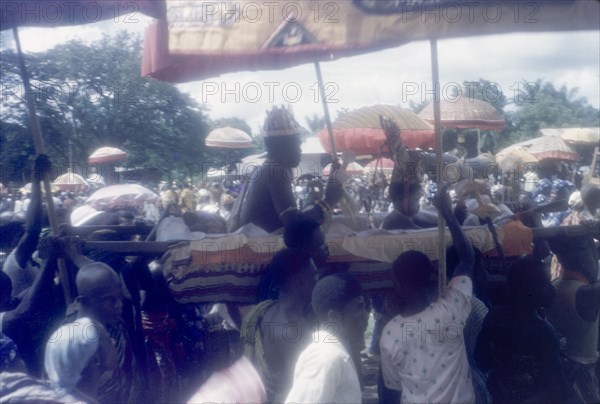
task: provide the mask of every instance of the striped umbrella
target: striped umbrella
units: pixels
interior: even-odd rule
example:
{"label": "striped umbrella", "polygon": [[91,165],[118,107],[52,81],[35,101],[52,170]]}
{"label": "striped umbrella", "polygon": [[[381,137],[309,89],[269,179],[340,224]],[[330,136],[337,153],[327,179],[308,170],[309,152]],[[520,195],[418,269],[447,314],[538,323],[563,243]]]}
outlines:
{"label": "striped umbrella", "polygon": [[579,161],[579,156],[571,147],[570,148],[560,136],[542,136],[540,137],[517,143],[497,153],[500,154],[505,154],[516,153],[516,150],[521,149],[525,151],[534,157],[539,161],[550,160],[554,160],[571,161],[575,162]]}
{"label": "striped umbrella", "polygon": [[[353,151],[355,155],[363,155],[378,154],[386,139],[379,120],[380,115],[394,120],[401,130],[401,137],[404,145],[410,148],[425,148],[433,147],[435,142],[433,127],[410,110],[404,109],[397,106],[385,105],[376,105],[362,108],[342,114],[332,123],[334,140],[338,151]],[[327,130],[324,129],[317,133],[321,143],[327,152],[332,152]]]}
{"label": "striped umbrella", "polygon": [[[450,100],[444,99],[440,100],[441,122],[441,127],[456,128],[477,128],[481,130],[499,130],[505,128],[505,122],[503,116],[490,104],[484,101],[467,97],[461,97],[455,100]],[[422,109],[418,116],[431,123],[434,123],[433,108],[435,103],[431,102]]]}

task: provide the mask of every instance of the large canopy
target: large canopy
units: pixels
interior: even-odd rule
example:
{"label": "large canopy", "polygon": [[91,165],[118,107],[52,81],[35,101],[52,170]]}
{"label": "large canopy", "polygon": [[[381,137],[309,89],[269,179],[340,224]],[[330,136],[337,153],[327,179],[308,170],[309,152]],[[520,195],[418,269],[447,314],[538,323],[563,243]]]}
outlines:
{"label": "large canopy", "polygon": [[585,0],[540,0],[533,2],[515,2],[483,0],[475,2],[458,2],[451,0],[377,0],[344,0],[321,2],[310,0],[287,0],[275,2],[257,2],[253,0],[230,2],[167,0],[166,5],[166,20],[160,20],[146,31],[142,70],[142,74],[171,82],[185,82],[204,79],[231,72],[281,69],[318,60],[329,60],[397,46],[417,40],[498,34],[503,33],[578,30],[594,30],[600,27],[600,6],[598,2]]}
{"label": "large canopy", "polygon": [[0,9],[1,30],[10,29],[21,26],[35,26],[52,27],[87,24],[108,19],[120,20],[126,23],[129,18],[130,24],[136,20],[136,14],[142,13],[155,18],[165,18],[165,2],[158,0],[101,0],[97,1],[91,0],[3,0]]}

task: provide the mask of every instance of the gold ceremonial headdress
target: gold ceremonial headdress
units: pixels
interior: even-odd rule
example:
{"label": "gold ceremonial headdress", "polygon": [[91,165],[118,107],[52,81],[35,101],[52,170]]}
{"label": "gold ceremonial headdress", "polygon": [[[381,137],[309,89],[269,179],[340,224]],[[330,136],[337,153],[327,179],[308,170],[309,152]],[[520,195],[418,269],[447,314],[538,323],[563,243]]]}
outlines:
{"label": "gold ceremonial headdress", "polygon": [[292,110],[283,106],[281,107],[274,107],[271,111],[267,111],[267,116],[264,123],[264,131],[265,137],[280,136],[287,136],[300,135],[301,131],[300,126],[295,119]]}

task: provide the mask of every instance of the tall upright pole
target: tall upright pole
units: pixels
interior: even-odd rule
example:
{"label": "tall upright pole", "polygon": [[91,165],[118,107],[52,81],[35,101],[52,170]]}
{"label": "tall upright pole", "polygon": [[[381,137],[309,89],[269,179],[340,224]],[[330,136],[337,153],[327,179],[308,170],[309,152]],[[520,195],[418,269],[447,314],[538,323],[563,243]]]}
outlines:
{"label": "tall upright pole", "polygon": [[329,112],[328,105],[324,88],[324,84],[320,67],[320,64],[318,60],[315,60],[314,64],[319,86],[319,91],[321,95],[321,99],[325,118],[329,136],[331,148],[331,152],[333,161],[337,160],[337,153],[330,115]]}
{"label": "tall upright pole", "polygon": [[[25,91],[25,96],[30,119],[30,123],[36,152],[38,154],[44,154],[44,147],[41,133],[41,129],[35,107],[34,97],[31,88],[28,73],[26,67],[18,33],[18,27],[13,27],[13,33],[17,49],[18,59],[20,69]],[[55,236],[58,235],[58,224],[49,179],[45,177],[43,183],[48,211],[48,216],[51,229],[51,234]],[[63,259],[58,259],[59,274],[65,298],[67,304],[72,303],[72,299],[67,269]]]}
{"label": "tall upright pole", "polygon": [[[436,144],[436,167],[437,187],[438,191],[441,191],[443,183],[442,175],[443,171],[443,142],[441,130],[440,92],[439,72],[437,43],[437,39],[430,39],[431,62],[432,68],[432,79],[434,91],[434,120]],[[445,231],[445,222],[442,216],[438,214],[438,279],[439,297],[445,289],[446,283],[446,254]]]}

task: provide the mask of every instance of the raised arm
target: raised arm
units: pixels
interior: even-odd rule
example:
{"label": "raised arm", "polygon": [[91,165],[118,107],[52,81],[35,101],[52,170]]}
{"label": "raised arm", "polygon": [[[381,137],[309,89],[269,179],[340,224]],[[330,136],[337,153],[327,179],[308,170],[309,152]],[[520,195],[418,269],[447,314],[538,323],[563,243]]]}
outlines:
{"label": "raised arm", "polygon": [[20,240],[15,251],[15,257],[20,267],[25,268],[28,260],[32,255],[36,248],[38,243],[42,226],[43,215],[42,204],[41,182],[48,174],[51,168],[51,163],[47,155],[40,154],[35,158],[31,186],[31,200],[26,215],[26,229],[25,233]]}
{"label": "raised arm", "polygon": [[453,242],[459,257],[459,263],[454,273],[454,276],[460,276],[462,275],[472,277],[475,261],[475,256],[474,251],[470,243],[467,239],[453,211],[450,197],[447,191],[449,185],[445,184],[438,192],[433,202],[435,206],[446,222],[451,234]]}

